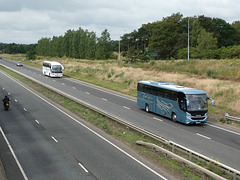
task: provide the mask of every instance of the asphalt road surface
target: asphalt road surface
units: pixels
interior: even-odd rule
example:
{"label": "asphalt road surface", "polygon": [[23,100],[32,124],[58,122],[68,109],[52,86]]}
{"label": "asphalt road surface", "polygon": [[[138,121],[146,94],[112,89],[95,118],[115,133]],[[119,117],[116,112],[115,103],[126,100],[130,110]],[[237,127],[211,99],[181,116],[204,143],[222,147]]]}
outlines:
{"label": "asphalt road surface", "polygon": [[229,129],[209,123],[202,125],[186,125],[179,123],[175,123],[167,119],[152,113],[147,113],[137,107],[136,100],[137,99],[127,96],[94,86],[81,82],[66,77],[60,78],[51,78],[43,76],[41,70],[26,66],[20,67],[16,67],[15,62],[3,59],[0,62],[4,65],[12,68],[26,75],[54,88],[72,96],[77,99],[88,103],[104,111],[125,121],[140,127],[160,136],[206,156],[212,158],[233,168],[240,170],[240,161],[239,157],[240,153],[240,132],[235,130]]}
{"label": "asphalt road surface", "polygon": [[74,117],[29,89],[18,83],[4,73],[0,71],[0,97],[4,97],[6,94],[11,98],[9,111],[5,111],[2,105],[0,109],[0,125],[1,129],[0,140],[0,155],[8,180],[32,179],[37,180],[56,179],[60,180],[89,179],[165,179],[168,175],[139,157],[127,147],[113,139],[104,133],[81,120]]}

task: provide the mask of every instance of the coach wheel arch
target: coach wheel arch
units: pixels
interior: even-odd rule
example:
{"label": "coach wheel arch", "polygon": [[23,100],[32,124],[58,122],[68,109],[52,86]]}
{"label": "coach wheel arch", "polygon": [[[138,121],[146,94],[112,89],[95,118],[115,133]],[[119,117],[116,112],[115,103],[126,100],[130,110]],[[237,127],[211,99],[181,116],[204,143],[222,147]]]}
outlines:
{"label": "coach wheel arch", "polygon": [[177,116],[175,115],[177,114],[173,112],[171,118],[173,122],[176,122]]}
{"label": "coach wheel arch", "polygon": [[149,105],[147,103],[145,106],[145,111],[148,112],[149,112]]}

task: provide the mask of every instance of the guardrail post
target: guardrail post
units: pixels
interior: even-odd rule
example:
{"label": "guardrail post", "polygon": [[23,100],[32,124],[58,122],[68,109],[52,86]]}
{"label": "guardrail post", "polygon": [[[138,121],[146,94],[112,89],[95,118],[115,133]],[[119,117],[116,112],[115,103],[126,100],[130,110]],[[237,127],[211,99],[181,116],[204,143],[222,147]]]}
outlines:
{"label": "guardrail post", "polygon": [[176,145],[172,144],[172,151],[174,154],[175,150],[175,146]]}
{"label": "guardrail post", "polygon": [[236,172],[233,172],[233,180],[236,180]]}
{"label": "guardrail post", "polygon": [[225,113],[225,120],[229,120],[228,119],[227,117],[230,115],[227,113]]}
{"label": "guardrail post", "polygon": [[189,152],[189,158],[191,162],[192,160],[192,152]]}

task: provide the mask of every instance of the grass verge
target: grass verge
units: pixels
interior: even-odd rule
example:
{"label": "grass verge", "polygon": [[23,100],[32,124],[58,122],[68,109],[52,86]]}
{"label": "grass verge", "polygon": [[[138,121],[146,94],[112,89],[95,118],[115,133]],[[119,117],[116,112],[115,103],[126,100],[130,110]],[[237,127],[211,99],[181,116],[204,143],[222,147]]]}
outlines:
{"label": "grass verge", "polygon": [[32,66],[41,69],[43,60],[57,61],[64,65],[64,75],[76,79],[126,94],[136,97],[137,95],[137,82],[141,80],[168,81],[180,85],[194,88],[204,90],[208,96],[215,100],[215,105],[213,108],[209,101],[209,121],[233,128],[240,129],[240,123],[235,121],[228,121],[226,122],[222,121],[226,113],[230,114],[231,116],[240,117],[240,99],[238,98],[240,95],[240,73],[239,69],[240,65],[240,60],[235,59],[221,60],[192,60],[188,61],[184,60],[167,60],[143,62],[116,61],[114,60],[87,60],[75,59],[64,57],[60,58],[54,57],[43,57],[39,56],[37,60],[26,60],[25,55],[21,54],[10,55],[5,53],[2,57],[16,61],[22,61],[24,65]]}
{"label": "grass verge", "polygon": [[[119,123],[105,116],[90,109],[71,100],[36,83],[16,73],[4,68],[0,65],[0,69],[4,71],[20,81],[49,99],[69,110],[83,119],[87,121],[101,129],[115,138],[119,140],[129,146],[141,155],[155,164],[169,171],[181,179],[200,179],[204,178],[207,179],[211,179],[211,178],[193,168],[189,167],[185,164],[177,161],[169,157],[165,154],[160,152],[156,152],[153,148],[142,146],[135,145],[137,140],[141,140],[145,142],[149,142],[165,148],[171,151],[171,147],[168,146],[134,130]],[[195,163],[204,167],[214,172],[215,173],[228,179],[233,179],[233,177],[220,169],[217,164],[211,164],[201,161],[197,159],[193,159]],[[187,154],[177,151],[175,153],[186,158],[189,158]]]}

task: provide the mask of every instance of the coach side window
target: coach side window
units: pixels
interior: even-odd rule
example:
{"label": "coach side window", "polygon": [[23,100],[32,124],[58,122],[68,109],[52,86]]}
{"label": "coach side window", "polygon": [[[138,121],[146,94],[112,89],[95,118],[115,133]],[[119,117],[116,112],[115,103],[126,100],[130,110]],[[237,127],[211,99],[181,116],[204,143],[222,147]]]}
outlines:
{"label": "coach side window", "polygon": [[178,100],[179,106],[181,110],[186,111],[186,99],[184,94],[183,93],[179,93],[179,97]]}
{"label": "coach side window", "polygon": [[144,84],[140,84],[139,82],[138,87],[137,91],[138,90],[139,91],[143,91],[143,93],[145,89],[145,85]]}

